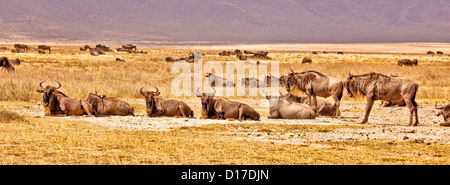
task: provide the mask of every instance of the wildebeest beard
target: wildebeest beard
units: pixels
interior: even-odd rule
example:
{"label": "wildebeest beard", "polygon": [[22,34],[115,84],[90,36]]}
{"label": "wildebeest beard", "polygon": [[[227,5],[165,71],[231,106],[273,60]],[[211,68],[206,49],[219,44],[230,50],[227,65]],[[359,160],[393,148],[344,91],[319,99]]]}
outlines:
{"label": "wildebeest beard", "polygon": [[147,110],[150,114],[156,111],[156,103],[153,97],[147,97],[146,95],[146,104]]}

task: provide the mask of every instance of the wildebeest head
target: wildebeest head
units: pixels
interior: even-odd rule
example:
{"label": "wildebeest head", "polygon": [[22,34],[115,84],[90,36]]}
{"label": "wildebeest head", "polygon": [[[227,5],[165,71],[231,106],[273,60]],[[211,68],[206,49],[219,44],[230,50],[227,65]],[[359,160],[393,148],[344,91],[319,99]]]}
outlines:
{"label": "wildebeest head", "polygon": [[[446,122],[450,121],[450,104],[448,104],[445,106],[441,107],[437,107],[437,102],[435,105],[436,110],[437,109],[439,109],[439,111],[437,115],[437,116],[441,116],[442,115],[444,119],[445,123]],[[449,101],[448,99],[446,100],[450,102],[450,100]]]}
{"label": "wildebeest head", "polygon": [[155,86],[156,92],[152,91],[143,91],[143,86],[140,90],[141,95],[145,96],[146,106],[148,112],[151,113],[155,111],[156,109],[155,97],[160,95],[159,89],[156,87]]}
{"label": "wildebeest head", "polygon": [[43,93],[43,99],[44,105],[45,107],[49,106],[50,103],[51,105],[51,97],[53,93],[58,92],[60,92],[56,89],[59,89],[61,87],[61,83],[57,81],[56,82],[58,83],[58,87],[52,86],[47,86],[45,87],[41,85],[46,81],[43,81],[39,83],[39,86],[43,89],[38,89],[37,92],[42,93]]}
{"label": "wildebeest head", "polygon": [[95,93],[91,93],[88,95],[87,102],[91,104],[93,106],[94,110],[97,110],[97,108],[100,102],[102,102],[103,106],[103,110],[104,108],[104,104],[103,99],[107,97],[106,96],[102,94],[98,95],[96,91]]}
{"label": "wildebeest head", "polygon": [[353,97],[353,93],[351,93],[355,91],[355,89],[353,79],[353,77],[350,72],[348,73],[349,75],[346,82],[344,83],[345,87],[346,88],[348,93],[350,97]]}
{"label": "wildebeest head", "polygon": [[201,114],[202,114],[202,118],[206,119],[207,117],[208,119],[208,115],[213,113],[214,112],[214,108],[213,101],[214,95],[216,92],[215,88],[214,90],[213,88],[214,92],[212,93],[200,93],[199,90],[201,88],[198,88],[197,91],[197,96],[201,98],[202,109]]}

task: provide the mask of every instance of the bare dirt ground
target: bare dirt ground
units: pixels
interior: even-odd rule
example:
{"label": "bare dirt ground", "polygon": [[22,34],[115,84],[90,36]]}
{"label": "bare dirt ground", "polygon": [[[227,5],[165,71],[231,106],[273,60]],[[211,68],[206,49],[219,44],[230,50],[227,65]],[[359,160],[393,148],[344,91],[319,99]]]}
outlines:
{"label": "bare dirt ground", "polygon": [[[336,125],[340,127],[329,131],[319,132],[291,133],[289,131],[283,132],[262,132],[258,129],[254,130],[243,130],[242,134],[234,139],[245,139],[272,142],[278,142],[301,145],[306,142],[317,141],[358,141],[369,140],[391,142],[401,142],[403,141],[425,143],[439,143],[446,144],[450,143],[450,129],[445,127],[441,127],[437,124],[442,122],[442,117],[436,117],[437,111],[432,105],[419,105],[419,127],[408,126],[409,116],[409,110],[405,107],[379,107],[379,103],[375,103],[369,118],[369,123],[363,125],[359,124],[363,117],[365,112],[365,103],[351,102],[343,102],[341,105],[341,117],[338,119],[333,119],[329,117],[319,117],[313,120],[300,120],[268,119],[267,116],[269,108],[262,107],[258,107],[259,101],[252,103],[248,103],[252,106],[261,114],[261,121],[244,121],[243,124],[279,124],[302,125]],[[128,129],[161,131],[184,127],[201,127],[207,124],[226,124],[239,123],[239,121],[219,120],[184,118],[176,118],[164,117],[152,118],[146,117],[144,112],[135,112],[136,116],[84,117],[56,117],[53,119],[70,119],[88,121],[100,125],[106,129],[128,130]],[[43,108],[40,106],[34,106],[29,109],[15,110],[21,114],[36,117],[43,117]],[[194,105],[195,116],[199,116],[200,106],[197,99],[186,100],[187,104]],[[234,129],[246,129],[238,127]]]}

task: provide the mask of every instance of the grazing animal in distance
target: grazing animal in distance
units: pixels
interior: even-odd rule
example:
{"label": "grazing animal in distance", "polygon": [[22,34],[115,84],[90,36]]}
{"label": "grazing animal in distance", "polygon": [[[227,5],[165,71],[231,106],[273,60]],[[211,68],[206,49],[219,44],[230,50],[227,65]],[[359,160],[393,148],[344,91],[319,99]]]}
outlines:
{"label": "grazing animal in distance", "polygon": [[216,81],[222,81],[224,88],[225,86],[230,87],[235,87],[235,83],[229,80],[223,79],[223,78],[216,75],[214,74],[216,73],[208,73],[210,72],[206,73],[205,77],[209,78],[208,79],[208,83],[212,84],[211,85],[211,87],[215,87],[216,85]]}
{"label": "grazing animal in distance", "polygon": [[398,63],[396,63],[400,66],[404,66],[402,65],[409,66],[414,66],[412,65],[417,66],[418,64],[418,60],[416,59],[412,60],[406,59],[405,59],[398,60]]}
{"label": "grazing animal in distance", "polygon": [[51,47],[49,46],[43,45],[39,45],[38,48],[38,50],[42,50],[43,51],[48,50],[49,54],[51,54]]}
{"label": "grazing animal in distance", "polygon": [[[288,74],[286,86],[286,89],[289,93],[292,86],[302,91],[308,96],[307,101],[309,106],[314,106],[317,113],[318,111],[317,96],[326,98],[331,96],[335,102],[336,108],[332,118],[338,118],[339,114],[340,101],[343,95],[344,83],[340,80],[336,78],[323,75],[323,74],[316,71],[305,71],[300,73],[296,73],[291,69],[289,70],[292,71]],[[311,96],[313,99],[312,101]],[[311,103],[314,102],[314,104]]]}
{"label": "grazing animal in distance", "polygon": [[91,104],[96,113],[102,115],[117,115],[121,116],[132,115],[134,116],[134,109],[125,101],[118,99],[114,97],[107,97],[104,95],[99,95],[96,93],[90,93],[86,101]]}
{"label": "grazing animal in distance", "polygon": [[366,123],[375,100],[383,100],[391,102],[394,101],[404,100],[407,106],[410,111],[410,118],[409,125],[412,125],[413,120],[413,116],[415,113],[415,121],[414,126],[417,126],[419,122],[418,119],[417,108],[418,106],[415,100],[418,88],[417,84],[410,80],[405,78],[388,76],[381,74],[372,72],[367,74],[357,75],[351,75],[350,72],[345,84],[348,93],[351,98],[353,95],[358,93],[364,95],[367,99],[366,112],[364,118],[361,123],[362,124]]}
{"label": "grazing animal in distance", "polygon": [[303,57],[302,64],[308,63],[312,63],[312,59],[310,58],[305,57],[304,59]]}
{"label": "grazing animal in distance", "polygon": [[192,109],[185,103],[181,101],[175,100],[166,100],[163,98],[159,96],[161,92],[159,92],[159,89],[155,87],[156,88],[156,92],[152,91],[143,91],[143,86],[140,90],[141,96],[142,94],[145,98],[146,104],[146,108],[147,116],[152,117],[162,116],[175,117],[188,117],[192,118],[194,117],[194,113]]}
{"label": "grazing animal in distance", "polygon": [[43,94],[44,112],[44,116],[62,116],[66,115],[70,116],[75,115],[83,115],[87,114],[88,116],[92,116],[95,112],[91,104],[84,100],[76,98],[71,98],[67,96],[63,93],[58,90],[61,86],[61,83],[57,82],[59,87],[51,86],[47,86],[45,87],[41,85],[46,81],[39,82],[40,89],[36,91]]}

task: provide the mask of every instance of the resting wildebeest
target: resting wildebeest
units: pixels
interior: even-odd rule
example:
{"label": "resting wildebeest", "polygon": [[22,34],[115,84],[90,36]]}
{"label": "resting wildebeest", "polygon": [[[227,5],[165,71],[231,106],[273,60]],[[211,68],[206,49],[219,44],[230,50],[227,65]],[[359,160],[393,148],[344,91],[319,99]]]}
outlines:
{"label": "resting wildebeest", "polygon": [[181,101],[175,100],[166,100],[163,98],[159,96],[161,92],[159,92],[158,88],[155,87],[157,91],[156,92],[150,91],[142,91],[143,87],[140,89],[140,93],[144,96],[145,96],[147,116],[152,117],[162,116],[175,117],[189,117],[193,118],[194,117],[194,113],[192,109],[185,103]]}
{"label": "resting wildebeest", "polygon": [[415,126],[419,123],[418,119],[417,108],[417,104],[415,101],[416,94],[418,89],[418,85],[412,81],[408,79],[400,77],[396,77],[388,76],[381,74],[372,72],[367,74],[357,75],[351,75],[350,72],[346,82],[346,88],[349,95],[351,98],[355,94],[359,93],[366,96],[367,100],[366,111],[365,116],[361,123],[362,124],[366,123],[375,100],[383,100],[393,102],[403,99],[410,111],[410,118],[409,125],[412,125],[413,117],[414,112],[415,114]]}
{"label": "resting wildebeest", "polygon": [[[450,126],[450,104],[448,104],[445,106],[441,107],[437,107],[437,103],[435,106],[436,109],[440,109],[440,110],[437,115],[438,116],[442,115],[444,120],[444,123],[441,123],[440,126]],[[450,100],[446,99],[449,101],[450,103]]]}
{"label": "resting wildebeest", "polygon": [[309,105],[292,101],[287,100],[285,96],[279,96],[278,99],[271,96],[268,96],[266,92],[266,99],[268,99],[270,104],[270,115],[267,117],[270,119],[315,119],[315,113],[313,109]]}
{"label": "resting wildebeest", "polygon": [[19,49],[24,49],[22,50],[27,51],[29,48],[29,46],[24,44],[14,44],[14,48]]}
{"label": "resting wildebeest", "polygon": [[312,59],[305,57],[304,59],[303,57],[302,64],[307,63],[312,63]]}
{"label": "resting wildebeest", "polygon": [[224,87],[226,86],[231,87],[235,87],[235,83],[229,80],[223,79],[223,78],[218,76],[213,73],[208,73],[210,72],[206,73],[205,77],[209,78],[208,79],[208,83],[212,84],[211,85],[211,87],[215,87],[216,80],[218,81],[222,80],[223,85]]}
{"label": "resting wildebeest", "polygon": [[43,94],[43,101],[45,110],[44,111],[45,116],[54,116],[69,115],[67,116],[76,115],[82,115],[86,114],[91,117],[95,112],[91,104],[84,100],[76,98],[71,98],[67,96],[63,93],[58,90],[61,86],[61,83],[57,82],[59,87],[52,86],[48,86],[44,87],[41,85],[46,81],[42,81],[39,85],[42,89],[36,91]]}
{"label": "resting wildebeest", "polygon": [[414,65],[417,66],[418,64],[418,60],[416,59],[412,60],[406,59],[400,59],[402,60],[398,60],[398,65],[400,66],[407,65],[405,66],[410,66]]}
{"label": "resting wildebeest", "polygon": [[[336,78],[326,76],[316,71],[307,71],[299,73],[295,73],[292,69],[289,70],[292,71],[288,74],[286,86],[286,91],[290,92],[291,87],[297,88],[302,91],[307,95],[307,99],[308,105],[313,106],[317,112],[318,108],[317,97],[318,96],[326,98],[330,96],[332,97],[335,103],[336,107],[335,111],[332,118],[337,118],[339,115],[340,100],[341,100],[343,93],[344,83],[340,80]],[[311,95],[313,97],[314,107],[311,101]]]}
{"label": "resting wildebeest", "polygon": [[94,93],[90,93],[87,98],[87,102],[91,104],[96,113],[102,115],[118,115],[123,116],[130,115],[134,115],[134,109],[126,102],[122,100],[118,99],[114,97],[107,97],[104,95],[97,95],[97,93],[93,94]]}
{"label": "resting wildebeest", "polygon": [[43,45],[39,45],[38,48],[38,50],[43,50],[41,51],[48,50],[49,54],[51,53],[51,47],[49,46]]}
{"label": "resting wildebeest", "polygon": [[[320,97],[317,98],[318,108],[317,115],[328,116],[333,116],[333,115],[336,110],[336,105],[328,101],[324,98]],[[293,102],[302,103],[307,104],[307,95],[297,96],[293,95],[292,93],[288,92],[287,94],[282,96],[283,97],[288,101]],[[338,113],[340,116],[340,111]]]}
{"label": "resting wildebeest", "polygon": [[0,57],[0,67],[8,72],[14,72],[15,68],[12,64],[10,60],[6,57]]}
{"label": "resting wildebeest", "polygon": [[256,120],[260,120],[260,114],[253,109],[253,108],[246,104],[234,101],[231,101],[226,98],[222,97],[215,97],[214,95],[216,91],[214,89],[214,93],[210,94],[203,93],[200,95],[197,88],[197,96],[201,98],[202,107],[201,118],[204,119],[229,119],[227,118],[233,119],[237,119],[240,121],[247,119]]}
{"label": "resting wildebeest", "polygon": [[404,100],[402,99],[394,102],[392,102],[381,100],[381,102],[380,106],[385,107],[393,107],[397,105],[398,106],[402,106],[400,107],[406,106],[406,104]]}

